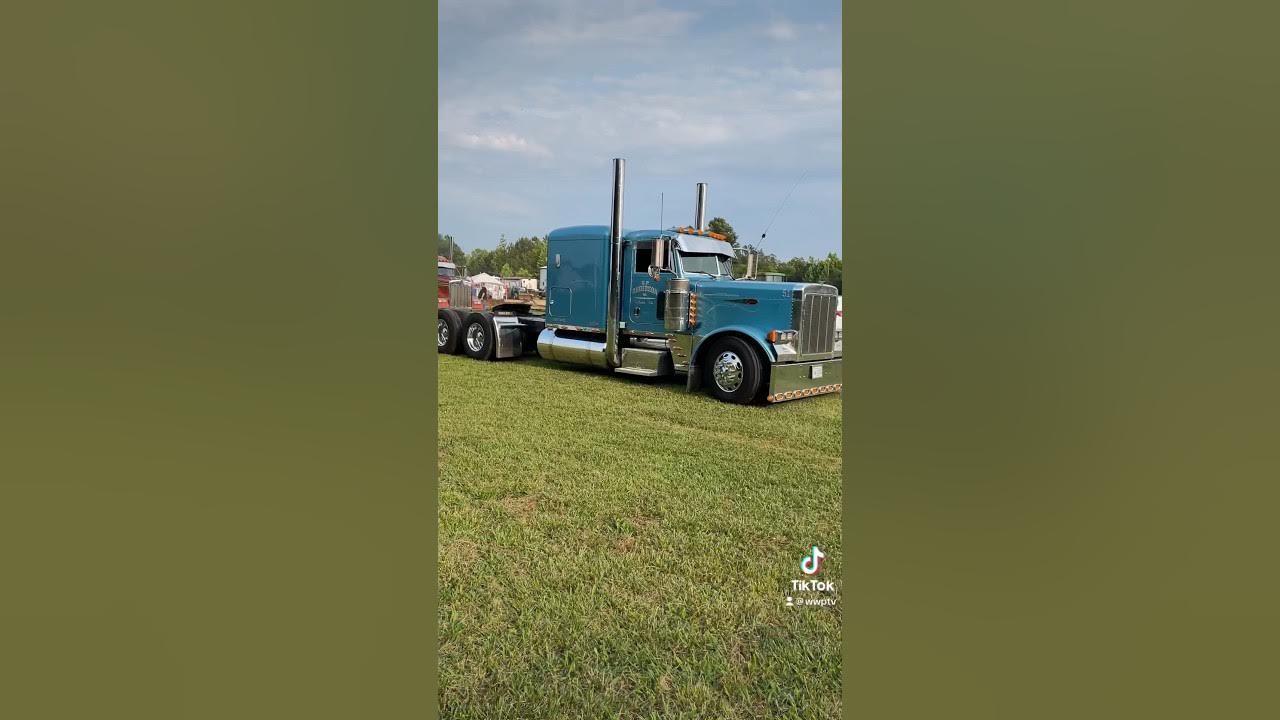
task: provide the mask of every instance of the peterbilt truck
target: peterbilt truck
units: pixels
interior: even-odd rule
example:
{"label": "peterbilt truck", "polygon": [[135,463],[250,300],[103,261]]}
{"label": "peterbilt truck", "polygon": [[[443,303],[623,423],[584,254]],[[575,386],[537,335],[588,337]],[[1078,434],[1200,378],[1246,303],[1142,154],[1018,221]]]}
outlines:
{"label": "peterbilt truck", "polygon": [[693,226],[626,231],[622,224],[625,161],[615,158],[611,224],[564,227],[548,234],[545,313],[539,316],[517,307],[474,312],[462,280],[451,280],[450,305],[438,309],[438,351],[465,355],[482,361],[512,358],[534,353],[551,361],[592,366],[616,373],[653,378],[683,375],[687,391],[705,390],[720,400],[734,403],[777,402],[842,391],[842,339],[836,327],[837,289],[826,284],[766,282],[753,278],[754,257],[748,258],[747,278],[731,277],[735,249],[721,236],[706,230],[706,184],[698,183]]}
{"label": "peterbilt truck", "polygon": [[535,303],[530,300],[522,299],[514,294],[508,297],[492,297],[478,296],[473,290],[473,283],[465,277],[465,268],[459,268],[442,256],[438,256],[437,268],[438,298],[438,309],[449,308],[512,312],[527,315],[533,311]]}
{"label": "peterbilt truck", "polygon": [[438,256],[437,266],[438,308],[443,308],[450,307],[450,284],[454,279],[458,277],[458,270],[456,265],[442,256]]}

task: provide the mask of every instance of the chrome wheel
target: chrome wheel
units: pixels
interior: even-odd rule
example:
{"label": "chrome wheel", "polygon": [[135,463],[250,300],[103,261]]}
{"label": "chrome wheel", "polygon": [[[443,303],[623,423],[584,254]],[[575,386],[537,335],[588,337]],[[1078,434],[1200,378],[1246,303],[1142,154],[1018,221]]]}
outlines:
{"label": "chrome wheel", "polygon": [[484,328],[478,323],[473,323],[468,328],[466,338],[467,345],[472,352],[480,352],[484,344]]}
{"label": "chrome wheel", "polygon": [[447,345],[449,338],[449,330],[447,322],[442,318],[438,318],[438,348],[442,348]]}
{"label": "chrome wheel", "polygon": [[739,356],[731,351],[725,351],[718,356],[712,367],[712,377],[718,388],[727,393],[735,392],[741,386],[743,379],[743,363]]}

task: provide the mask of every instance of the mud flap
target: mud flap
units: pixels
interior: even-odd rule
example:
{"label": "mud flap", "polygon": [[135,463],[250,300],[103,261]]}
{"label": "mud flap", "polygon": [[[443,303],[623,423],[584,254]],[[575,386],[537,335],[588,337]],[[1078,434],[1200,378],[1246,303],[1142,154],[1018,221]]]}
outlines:
{"label": "mud flap", "polygon": [[688,369],[686,387],[686,392],[695,392],[701,389],[701,372],[699,367],[691,364]]}

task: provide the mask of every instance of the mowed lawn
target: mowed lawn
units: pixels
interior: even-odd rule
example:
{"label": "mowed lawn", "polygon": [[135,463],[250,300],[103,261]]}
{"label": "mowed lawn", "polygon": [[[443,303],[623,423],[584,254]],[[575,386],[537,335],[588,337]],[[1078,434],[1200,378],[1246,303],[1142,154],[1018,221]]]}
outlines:
{"label": "mowed lawn", "polygon": [[756,408],[728,405],[670,383],[657,383],[535,359],[482,362],[459,356],[441,356],[439,362],[439,461],[440,699],[443,718],[840,718],[841,587],[835,607],[785,607],[791,579],[803,578],[798,561],[816,543],[829,555],[818,578],[838,581],[842,561],[840,528],[841,427],[839,394]]}

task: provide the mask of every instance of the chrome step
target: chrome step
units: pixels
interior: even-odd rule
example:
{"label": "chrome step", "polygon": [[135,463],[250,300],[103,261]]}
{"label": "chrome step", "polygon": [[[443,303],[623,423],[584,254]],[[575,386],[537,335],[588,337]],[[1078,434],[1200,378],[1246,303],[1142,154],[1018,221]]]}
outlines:
{"label": "chrome step", "polygon": [[622,348],[622,363],[620,367],[615,368],[615,372],[646,377],[654,377],[670,375],[673,371],[670,351],[639,348]]}

